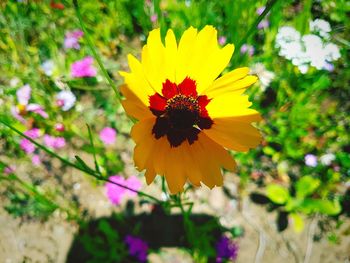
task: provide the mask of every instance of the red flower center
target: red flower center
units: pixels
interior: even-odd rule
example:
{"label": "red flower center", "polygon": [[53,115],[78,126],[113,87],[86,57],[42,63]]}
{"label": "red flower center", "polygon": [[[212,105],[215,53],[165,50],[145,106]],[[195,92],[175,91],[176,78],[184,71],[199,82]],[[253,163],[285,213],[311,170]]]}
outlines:
{"label": "red flower center", "polygon": [[150,106],[149,107],[153,114],[157,117],[155,125],[153,127],[152,132],[156,139],[166,136],[171,146],[176,147],[186,140],[191,144],[198,139],[199,132],[203,129],[209,129],[213,123],[206,109],[206,105],[211,101],[204,95],[198,96],[196,89],[196,85],[195,81],[187,77],[182,82],[177,85],[167,79],[163,84],[162,95],[156,93],[149,97]]}

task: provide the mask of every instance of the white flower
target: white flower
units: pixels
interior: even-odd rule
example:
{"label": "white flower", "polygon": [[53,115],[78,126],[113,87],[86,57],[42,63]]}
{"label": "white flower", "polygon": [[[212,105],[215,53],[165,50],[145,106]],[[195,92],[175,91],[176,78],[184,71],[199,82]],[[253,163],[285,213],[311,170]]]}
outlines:
{"label": "white flower", "polygon": [[57,95],[56,93],[56,103],[60,106],[63,111],[67,111],[73,107],[76,101],[76,98],[74,94],[69,90],[62,90],[64,91],[60,91]]}
{"label": "white flower", "polygon": [[335,155],[332,153],[328,153],[326,154],[325,154],[320,157],[320,161],[323,165],[328,166],[335,160]]}
{"label": "white flower", "polygon": [[285,57],[287,58],[285,59],[291,60],[296,57],[298,57],[298,55],[302,53],[302,46],[300,42],[288,42],[290,43],[285,43],[282,48],[281,47],[280,54]]}
{"label": "white flower", "polygon": [[332,43],[328,43],[325,47],[324,49],[325,51],[326,59],[329,61],[334,61],[340,58],[341,57],[340,52],[338,46]]}
{"label": "white flower", "polygon": [[[309,34],[302,36],[294,28],[286,26],[287,27],[281,27],[277,33],[275,45],[279,50],[279,55],[284,57],[292,62],[293,65],[297,66],[301,73],[304,74],[308,71],[309,66],[312,66],[319,70],[324,69],[330,71],[334,68],[331,62],[340,58],[340,52],[338,46],[332,43],[328,43],[318,35],[313,34]],[[327,27],[326,21],[322,20],[312,24],[313,29],[317,28],[318,31],[322,30],[327,33],[331,31],[329,23]]]}
{"label": "white flower", "polygon": [[308,70],[309,66],[305,64],[298,66],[299,71],[303,74],[305,74]]}
{"label": "white flower", "polygon": [[52,76],[53,72],[55,68],[55,65],[53,61],[52,60],[48,60],[44,62],[41,66],[42,70],[44,71],[45,75],[50,76]]}
{"label": "white flower", "polygon": [[309,26],[311,31],[318,32],[322,37],[327,38],[329,37],[329,32],[331,32],[331,28],[329,22],[326,21],[322,19],[317,19],[313,21],[310,21]]}
{"label": "white flower", "polygon": [[288,26],[284,26],[284,27],[279,28],[278,32],[276,36],[276,46],[279,47],[283,47],[285,43],[296,42],[300,41],[300,33],[292,27]]}
{"label": "white flower", "polygon": [[265,90],[270,84],[273,79],[274,79],[275,75],[273,72],[269,71],[265,68],[264,64],[260,63],[255,63],[251,68],[251,74],[256,74],[258,77],[261,84],[261,87],[262,91],[266,91]]}
{"label": "white flower", "polygon": [[302,37],[302,41],[307,49],[312,49],[316,48],[318,49],[322,49],[323,45],[322,40],[319,36],[311,34],[307,34]]}

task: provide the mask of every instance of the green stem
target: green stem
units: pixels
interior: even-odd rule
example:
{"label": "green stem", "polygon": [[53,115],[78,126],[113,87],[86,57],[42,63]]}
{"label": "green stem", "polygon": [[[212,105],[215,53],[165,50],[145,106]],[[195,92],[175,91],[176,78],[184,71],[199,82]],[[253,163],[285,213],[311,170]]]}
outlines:
{"label": "green stem", "polygon": [[98,55],[91,39],[90,35],[85,26],[82,18],[77,0],[73,0],[73,3],[75,10],[76,15],[79,21],[80,26],[84,33],[84,38],[85,38],[90,49],[94,57],[98,63],[100,68],[103,73],[104,76],[114,91],[116,96],[119,101],[121,101],[121,96],[118,91],[116,86],[113,81],[110,77],[102,62],[101,58]]}
{"label": "green stem", "polygon": [[9,128],[21,136],[25,138],[50,155],[58,159],[63,163],[76,169],[86,173],[94,177],[98,180],[108,182],[128,190],[136,193],[140,196],[143,196],[148,198],[154,201],[159,204],[163,205],[163,201],[160,200],[152,196],[141,191],[136,190],[129,187],[112,181],[107,178],[102,177],[98,172],[91,169],[84,169],[84,167],[82,167],[60,156],[52,151],[48,148],[32,139],[11,125],[5,122],[4,120],[0,119],[0,123],[1,123]]}
{"label": "green stem", "polygon": [[236,46],[236,50],[240,50],[241,46],[245,43],[250,36],[258,30],[257,27],[259,24],[265,17],[271,9],[277,2],[279,0],[269,0],[266,5],[265,8],[265,9],[261,15],[257,18],[253,24],[249,29],[240,42]]}

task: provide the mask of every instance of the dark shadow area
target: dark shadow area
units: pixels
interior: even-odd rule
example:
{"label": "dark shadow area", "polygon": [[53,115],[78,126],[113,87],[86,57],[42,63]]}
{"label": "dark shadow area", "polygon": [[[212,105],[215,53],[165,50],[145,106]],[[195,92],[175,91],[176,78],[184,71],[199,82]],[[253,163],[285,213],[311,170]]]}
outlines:
{"label": "dark shadow area", "polygon": [[[126,216],[121,214],[115,214],[108,218],[102,218],[82,224],[79,232],[76,236],[67,257],[67,263],[90,262],[97,262],[96,257],[104,260],[104,262],[138,262],[137,260],[123,258],[122,261],[118,261],[117,255],[113,261],[110,258],[110,254],[116,251],[127,235],[134,235],[144,240],[152,251],[156,251],[163,247],[174,247],[191,248],[186,236],[183,217],[181,214],[171,215],[167,215],[161,210],[155,209],[152,213]],[[215,217],[204,214],[195,214],[190,216],[194,232],[198,243],[206,243],[200,245],[205,250],[207,246],[215,250],[215,244],[224,231]],[[209,251],[202,251],[210,257],[209,262],[214,262],[214,254]],[[96,256],[97,253],[102,255]]]}

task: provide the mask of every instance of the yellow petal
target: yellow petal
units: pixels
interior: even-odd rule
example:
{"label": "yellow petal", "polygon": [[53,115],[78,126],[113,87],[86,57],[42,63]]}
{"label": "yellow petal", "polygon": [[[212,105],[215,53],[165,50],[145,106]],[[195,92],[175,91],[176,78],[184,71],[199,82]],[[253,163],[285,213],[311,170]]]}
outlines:
{"label": "yellow petal", "polygon": [[120,88],[121,93],[127,98],[121,102],[127,114],[139,120],[148,118],[152,117],[152,113],[151,112],[141,101],[135,94],[131,92],[127,85],[122,85]]}
{"label": "yellow petal", "polygon": [[167,32],[165,39],[165,66],[164,64],[165,72],[165,78],[170,80],[171,82],[175,82],[175,74],[177,59],[177,44],[176,39],[174,33],[170,28]]}
{"label": "yellow petal", "polygon": [[193,147],[191,144],[192,150],[192,154],[195,161],[198,165],[202,175],[201,181],[210,188],[212,188],[215,186],[221,186],[223,183],[223,179],[221,171],[221,166],[229,170],[233,170],[235,167],[235,162],[225,149],[221,146],[216,143],[208,137],[202,132],[198,135],[198,140],[194,142]]}
{"label": "yellow petal", "polygon": [[188,76],[188,68],[190,59],[194,51],[194,47],[193,45],[196,39],[197,35],[197,29],[191,27],[185,31],[182,36],[179,43],[178,50],[176,69],[176,83],[181,83],[186,76]]}
{"label": "yellow petal", "polygon": [[223,93],[219,96],[213,97],[209,103],[206,107],[209,115],[212,119],[216,118],[233,117],[238,116],[255,115],[257,112],[254,110],[249,108],[252,104],[248,99],[248,95],[242,95],[240,90],[236,91],[227,93]]}
{"label": "yellow petal", "polygon": [[169,190],[171,194],[175,194],[183,190],[183,187],[186,182],[186,172],[187,167],[184,166],[182,159],[183,159],[181,155],[186,154],[182,149],[181,145],[178,147],[174,147],[169,151],[167,156],[165,156],[165,161],[166,169],[165,176],[168,186]]}
{"label": "yellow petal", "polygon": [[166,79],[165,56],[165,48],[161,40],[160,29],[153,29],[149,34],[147,41],[147,45],[144,46],[142,52],[142,65],[146,76],[153,89],[159,93],[161,93],[162,88],[162,84]]}
{"label": "yellow petal", "polygon": [[128,57],[128,61],[131,71],[130,73],[124,72],[123,71],[119,72],[120,75],[124,77],[125,82],[132,93],[139,98],[142,103],[146,106],[148,106],[149,102],[149,96],[154,94],[155,91],[152,88],[148,82],[143,71],[143,69],[141,63],[133,56],[129,54]]}
{"label": "yellow petal", "polygon": [[203,90],[207,89],[225,68],[228,64],[232,56],[235,47],[231,44],[227,44],[223,49],[217,49],[211,53],[206,56],[206,61],[200,66],[195,69],[191,73],[193,77],[197,82],[197,91],[200,95]]}
{"label": "yellow petal", "polygon": [[229,149],[237,151],[241,151],[245,152],[252,148],[256,147],[261,141],[261,136],[258,130],[250,124],[250,121],[255,118],[255,119],[259,119],[259,115],[249,115],[245,121],[244,116],[237,118],[221,118],[213,119],[214,123],[210,129],[202,130],[207,135],[213,140],[219,144]]}
{"label": "yellow petal", "polygon": [[231,58],[234,48],[233,44],[228,44],[222,49],[218,46],[217,39],[217,32],[215,28],[211,26],[205,26],[198,34],[195,29],[191,28],[186,31],[181,39],[179,44],[178,61],[176,71],[176,80],[179,84],[187,76],[196,81],[197,85],[197,90],[199,93],[210,85],[214,80],[224,69]]}
{"label": "yellow petal", "polygon": [[[248,75],[249,71],[249,67],[244,67],[236,69],[235,69],[225,74],[219,78],[214,81],[209,87],[202,92],[204,94],[208,96],[209,97],[215,97],[216,95],[220,95],[223,92],[228,92],[243,88],[248,87],[248,86],[241,85],[245,83],[240,82],[236,83],[238,81],[244,78]],[[253,79],[249,78],[247,79],[253,81]],[[256,77],[254,77],[255,82],[256,81]]]}

